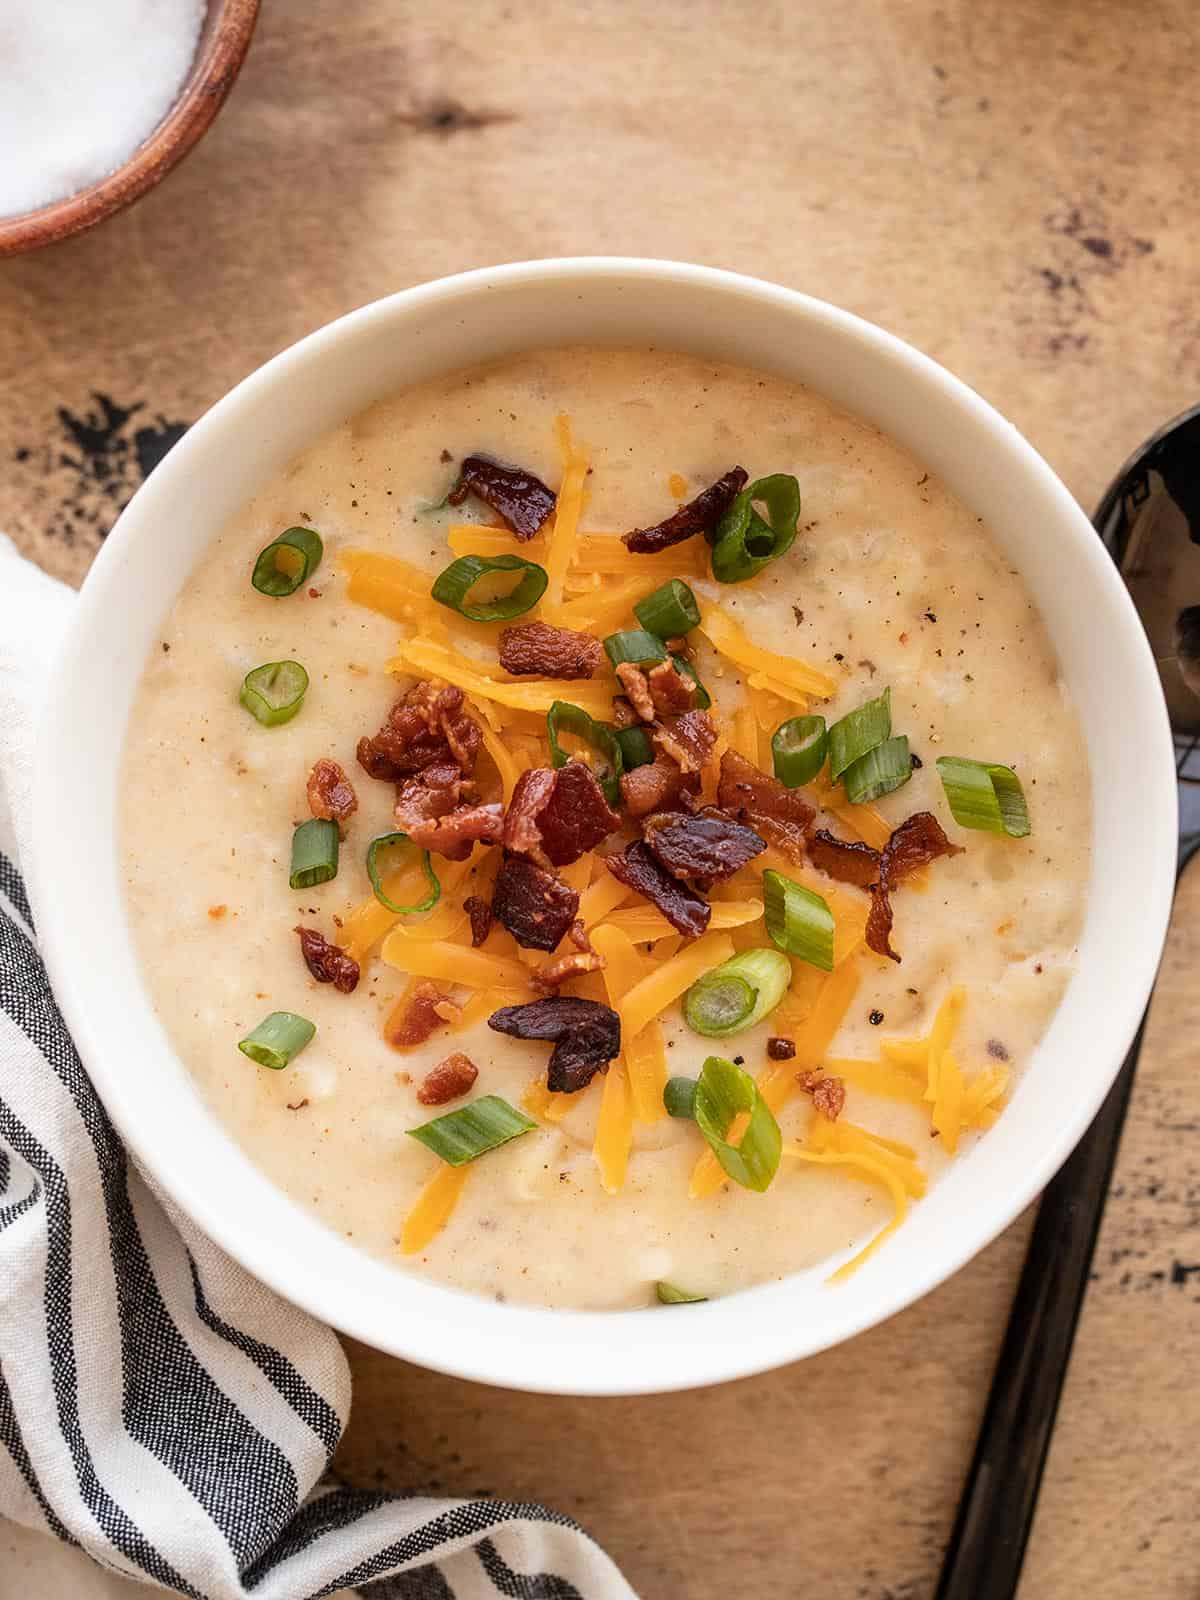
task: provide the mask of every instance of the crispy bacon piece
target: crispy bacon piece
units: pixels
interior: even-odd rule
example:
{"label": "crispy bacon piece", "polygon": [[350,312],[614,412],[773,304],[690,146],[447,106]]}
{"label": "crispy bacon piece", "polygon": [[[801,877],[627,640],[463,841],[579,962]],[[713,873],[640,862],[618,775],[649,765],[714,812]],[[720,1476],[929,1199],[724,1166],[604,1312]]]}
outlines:
{"label": "crispy bacon piece", "polygon": [[466,1093],[474,1084],[478,1076],[478,1069],[468,1056],[461,1052],[454,1052],[432,1068],[426,1076],[417,1092],[417,1099],[420,1104],[430,1106],[441,1105]]}
{"label": "crispy bacon piece", "polygon": [[464,778],[459,766],[444,762],[429,767],[405,781],[398,787],[394,812],[398,828],[407,834],[417,846],[453,860],[466,860],[475,841],[493,844],[500,838],[503,826],[503,808],[499,803],[477,804],[475,786]]}
{"label": "crispy bacon piece", "polygon": [[563,679],[584,679],[593,677],[602,662],[603,649],[600,641],[588,634],[537,621],[506,628],[500,633],[499,660],[502,669],[514,675],[542,676]]}
{"label": "crispy bacon piece", "polygon": [[637,725],[639,719],[631,703],[626,696],[622,695],[613,696],[613,705],[612,725],[619,731]]}
{"label": "crispy bacon piece", "polygon": [[502,517],[520,541],[529,540],[538,534],[555,508],[556,496],[536,475],[521,468],[505,465],[481,454],[473,454],[463,459],[458,481],[447,497],[448,503],[455,506],[462,504],[468,493],[474,494]]}
{"label": "crispy bacon piece", "polygon": [[660,754],[652,763],[645,763],[622,774],[619,784],[623,802],[630,817],[637,820],[663,808],[672,808],[680,804],[687,785],[695,786],[696,779],[690,775],[686,777],[674,761]]}
{"label": "crispy bacon piece", "polygon": [[867,921],[865,939],[869,948],[899,963],[901,958],[890,945],[890,933],[894,922],[889,892],[919,868],[943,856],[962,853],[962,848],[951,843],[934,816],[927,812],[917,812],[894,829],[882,852],[878,880],[872,887],[872,902]]}
{"label": "crispy bacon piece", "polygon": [[719,880],[729,877],[766,848],[764,839],[752,829],[731,819],[718,810],[707,808],[697,813],[662,812],[646,819],[642,836],[659,861],[673,877]]}
{"label": "crispy bacon piece", "polygon": [[656,748],[671,757],[685,774],[697,773],[705,766],[711,757],[717,738],[717,729],[705,710],[694,709],[668,719],[651,730],[650,737]]}
{"label": "crispy bacon piece", "polygon": [[555,1041],[547,1072],[547,1087],[553,1092],[573,1093],[583,1088],[619,1054],[621,1045],[620,1022],[616,1012],[606,1005],[579,997],[554,996],[524,1004],[502,1008],[488,1018],[488,1027],[517,1038]]}
{"label": "crispy bacon piece", "polygon": [[332,983],[338,992],[350,994],[357,986],[360,975],[359,964],[338,946],[328,941],[318,930],[297,926],[294,930],[299,936],[302,955],[312,977],[322,983]]}
{"label": "crispy bacon piece", "polygon": [[696,683],[681,672],[673,661],[667,660],[652,667],[647,675],[647,688],[657,716],[663,718],[685,713],[695,705]]}
{"label": "crispy bacon piece", "polygon": [[796,1054],[796,1045],[793,1039],[781,1036],[771,1036],[766,1043],[767,1057],[773,1060],[784,1060],[793,1058]]}
{"label": "crispy bacon piece", "polygon": [[574,977],[602,969],[605,963],[600,953],[590,948],[566,952],[532,974],[532,982],[540,991],[555,992],[562,983]]}
{"label": "crispy bacon piece", "polygon": [[671,517],[654,526],[635,530],[623,536],[623,541],[631,553],[655,553],[713,528],[746,484],[748,475],[740,466],[730,470],[691,501],[678,508]]}
{"label": "crispy bacon piece", "polygon": [[794,861],[803,861],[805,852],[805,833],[815,813],[813,808],[800,794],[764,773],[734,750],[728,748],[722,755],[717,799],[721,809],[747,822]]}
{"label": "crispy bacon piece", "polygon": [[646,722],[653,722],[656,717],[656,710],[650,692],[647,676],[643,669],[631,662],[622,662],[616,668],[616,674],[625,691],[625,695],[637,718]]}
{"label": "crispy bacon piece", "polygon": [[446,1006],[447,998],[432,982],[423,981],[410,986],[387,1017],[383,1029],[383,1037],[388,1044],[398,1050],[410,1049],[425,1042],[438,1028],[444,1026],[448,1019],[441,1009]]}
{"label": "crispy bacon piece", "polygon": [[860,888],[869,889],[877,882],[880,872],[880,852],[863,842],[841,840],[824,829],[817,829],[808,839],[808,855],[814,866],[835,880],[852,884]]}
{"label": "crispy bacon piece", "polygon": [[541,866],[563,866],[575,861],[620,826],[621,818],[610,808],[599,783],[591,769],[582,762],[570,761],[562,769],[535,768],[522,773],[515,785],[505,817],[503,835],[506,851],[528,856]]}
{"label": "crispy bacon piece", "polygon": [[837,1119],[844,1107],[845,1099],[845,1085],[841,1078],[825,1076],[818,1072],[809,1071],[798,1075],[798,1080],[803,1090],[811,1095],[815,1109],[832,1121]]}
{"label": "crispy bacon piece", "polygon": [[493,891],[492,910],[494,915],[522,946],[549,952],[555,949],[568,932],[578,913],[580,894],[562,881],[555,872],[547,870],[522,856],[507,854],[497,875]]}
{"label": "crispy bacon piece", "polygon": [[472,772],[482,736],[478,723],[463,709],[463,692],[455,686],[422,681],[415,685],[393,705],[381,730],[371,738],[360,738],[356,752],[359,763],[371,777],[396,783],[433,765],[454,761],[464,773]]}
{"label": "crispy bacon piece", "polygon": [[314,818],[345,823],[357,808],[357,796],[344,771],[336,761],[322,757],[315,762],[307,777],[306,790],[310,812]]}
{"label": "crispy bacon piece", "polygon": [[707,929],[712,909],[702,897],[667,871],[659,862],[645,842],[639,840],[630,844],[624,852],[603,857],[607,868],[620,881],[653,903],[676,931],[687,937],[697,937]]}
{"label": "crispy bacon piece", "polygon": [[483,944],[491,930],[494,921],[491,905],[479,895],[472,895],[465,898],[463,904],[470,920],[473,948]]}

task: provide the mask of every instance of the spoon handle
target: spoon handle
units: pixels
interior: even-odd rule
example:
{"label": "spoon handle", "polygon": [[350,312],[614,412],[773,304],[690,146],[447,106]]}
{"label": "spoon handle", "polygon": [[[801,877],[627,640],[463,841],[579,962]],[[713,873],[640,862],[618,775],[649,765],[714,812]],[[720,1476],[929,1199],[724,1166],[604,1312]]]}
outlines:
{"label": "spoon handle", "polygon": [[972,1462],[945,1557],[934,1600],[1010,1600],[1015,1595],[1042,1475],[1145,1030],[1144,1017],[1116,1081],[1090,1128],[1043,1195],[997,1363]]}

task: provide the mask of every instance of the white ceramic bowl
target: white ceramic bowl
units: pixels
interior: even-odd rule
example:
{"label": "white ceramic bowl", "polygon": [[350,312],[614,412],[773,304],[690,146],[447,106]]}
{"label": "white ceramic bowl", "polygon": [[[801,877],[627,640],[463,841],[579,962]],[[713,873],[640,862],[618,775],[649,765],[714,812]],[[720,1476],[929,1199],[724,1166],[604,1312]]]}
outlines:
{"label": "white ceramic bowl", "polygon": [[[965,1263],[1035,1198],[1084,1132],[1111,1082],[1148,997],[1167,923],[1173,882],[1176,803],[1170,740],[1154,663],[1123,585],[1075,501],[1033,449],[973,391],[897,339],[839,309],[774,285],[694,266],[626,259],[576,259],[485,269],[408,290],[344,317],[276,357],[213,407],[174,449],[125,510],[87,579],[49,692],[37,770],[33,894],[54,986],[83,1058],[116,1124],[142,1164],[211,1237],[271,1287],[348,1334],[390,1353],[461,1376],[536,1391],[598,1394],[664,1391],[746,1375],[816,1352],[892,1315]],[[574,342],[655,345],[759,367],[815,387],[904,443],[984,519],[1035,595],[1090,745],[1096,861],[1076,978],[998,1124],[951,1168],[890,1244],[843,1286],[827,1287],[823,1268],[677,1313],[573,1313],[507,1306],[462,1294],[362,1255],[287,1198],[252,1166],[204,1103],[153,1014],[138,969],[123,909],[114,828],[120,748],[142,664],[187,573],[228,518],[308,441],[402,384],[527,347]]]}

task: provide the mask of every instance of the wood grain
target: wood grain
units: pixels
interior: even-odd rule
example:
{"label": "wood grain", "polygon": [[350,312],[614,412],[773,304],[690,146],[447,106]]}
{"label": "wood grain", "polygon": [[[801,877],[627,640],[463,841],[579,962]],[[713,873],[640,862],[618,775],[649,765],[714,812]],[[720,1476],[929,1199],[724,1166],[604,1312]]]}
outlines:
{"label": "wood grain", "polygon": [[[436,7],[375,0],[275,0],[222,116],[189,162],[131,210],[88,235],[0,268],[0,525],[50,570],[78,581],[119,507],[179,429],[264,358],[323,321],[382,293],[446,271],[523,256],[618,251],[690,258],[761,274],[833,299],[892,328],[962,374],[1031,436],[1087,507],[1141,436],[1200,396],[1194,269],[1200,238],[1193,183],[1200,110],[1193,83],[1198,24],[1183,1],[871,0],[744,7],[727,0],[571,0],[545,8],[445,0]],[[930,1594],[1023,1248],[1027,1219],[921,1304],[848,1345],[792,1369],[705,1393],[611,1403],[528,1398],[433,1377],[353,1346],[357,1406],[337,1466],[361,1484],[544,1499],[582,1518],[649,1598],[808,1593],[829,1600],[914,1600]],[[1183,892],[1035,1532],[1021,1600],[1195,1596],[1200,1547],[1191,1472],[1200,1406],[1189,1369],[1200,1299],[1200,1115],[1191,1069],[1199,1022],[1200,877]]]}

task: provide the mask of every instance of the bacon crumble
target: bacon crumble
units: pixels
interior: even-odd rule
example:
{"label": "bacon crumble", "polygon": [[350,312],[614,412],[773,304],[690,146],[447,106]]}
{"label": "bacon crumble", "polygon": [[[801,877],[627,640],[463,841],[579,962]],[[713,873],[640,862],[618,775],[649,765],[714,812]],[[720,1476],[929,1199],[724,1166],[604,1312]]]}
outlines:
{"label": "bacon crumble", "polygon": [[470,895],[463,901],[463,907],[467,913],[470,921],[472,946],[477,948],[484,943],[491,930],[494,918],[491,905],[479,895]]}
{"label": "bacon crumble", "polygon": [[294,930],[299,936],[302,956],[311,975],[318,982],[331,983],[339,993],[352,993],[359,981],[360,975],[359,964],[342,949],[329,941],[317,930],[298,925]]}
{"label": "bacon crumble", "polygon": [[711,916],[711,908],[703,898],[664,868],[645,842],[638,840],[630,844],[623,853],[607,855],[604,859],[606,867],[620,881],[653,903],[676,931],[687,937],[697,937],[706,930]]}
{"label": "bacon crumble", "polygon": [[881,854],[878,881],[871,887],[872,899],[866,927],[865,939],[868,947],[898,963],[902,960],[889,941],[894,919],[889,893],[914,872],[942,856],[962,854],[962,848],[951,843],[934,816],[927,811],[913,814],[894,830]]}
{"label": "bacon crumble", "polygon": [[644,763],[622,774],[618,782],[623,802],[630,819],[638,820],[661,809],[674,807],[683,802],[686,792],[698,785],[694,775],[685,775],[675,761],[660,753],[652,763]]}
{"label": "bacon crumble", "polygon": [[396,783],[431,766],[453,761],[465,774],[472,771],[483,736],[477,721],[463,710],[463,691],[452,684],[439,686],[427,680],[415,684],[392,707],[382,728],[372,737],[359,738],[356,754],[361,767],[373,778]]}
{"label": "bacon crumble", "polygon": [[601,665],[603,650],[600,640],[584,633],[536,621],[506,628],[501,632],[499,646],[499,663],[504,670],[515,676],[541,676],[563,679],[587,679],[593,677]]}
{"label": "bacon crumble", "polygon": [[614,670],[625,691],[625,695],[637,718],[646,722],[653,722],[656,717],[656,710],[650,692],[647,676],[642,668],[631,662],[621,662]]}
{"label": "bacon crumble", "polygon": [[323,757],[315,762],[308,775],[306,783],[306,791],[310,812],[315,819],[334,820],[343,825],[357,809],[357,796],[342,767],[331,759]]}
{"label": "bacon crumble", "polygon": [[500,839],[503,826],[503,807],[498,803],[478,804],[474,784],[463,777],[461,770],[456,764],[444,762],[424,768],[420,773],[408,778],[398,787],[394,811],[397,826],[420,848],[442,855],[451,860],[466,860],[475,842],[491,844]]}
{"label": "bacon crumble", "polygon": [[672,758],[684,774],[699,773],[710,759],[717,741],[717,730],[706,710],[693,709],[668,719],[651,729],[650,738],[656,749]]}
{"label": "bacon crumble", "polygon": [[623,541],[632,554],[653,553],[670,547],[714,527],[746,484],[749,475],[739,466],[730,470],[693,499],[677,509],[669,518],[654,526],[634,530],[623,536]]}
{"label": "bacon crumble", "polygon": [[808,838],[808,855],[814,866],[833,879],[868,890],[878,881],[881,861],[880,852],[864,842],[842,840],[824,829],[818,829]]}
{"label": "bacon crumble", "polygon": [[522,468],[503,464],[483,455],[473,454],[464,458],[457,483],[447,496],[447,502],[454,507],[462,504],[468,493],[474,494],[502,517],[519,541],[530,540],[538,534],[555,508],[556,500],[554,492],[534,474]]}
{"label": "bacon crumble", "polygon": [[417,1092],[417,1099],[420,1104],[428,1106],[438,1106],[463,1095],[473,1086],[478,1077],[478,1069],[468,1056],[461,1052],[454,1052],[436,1065],[427,1073]]}
{"label": "bacon crumble", "polygon": [[780,1036],[771,1036],[766,1043],[767,1057],[773,1060],[785,1060],[794,1058],[796,1054],[796,1045],[793,1039]]}
{"label": "bacon crumble", "polygon": [[547,1072],[547,1087],[553,1092],[573,1093],[583,1088],[621,1052],[621,1032],[619,1015],[609,1006],[579,997],[555,996],[497,1010],[488,1019],[488,1027],[516,1038],[555,1041]]}
{"label": "bacon crumble", "polygon": [[556,949],[571,927],[578,913],[580,895],[557,875],[523,856],[507,854],[497,875],[493,891],[492,913],[523,947],[550,952]]}
{"label": "bacon crumble", "polygon": [[728,749],[722,754],[717,796],[718,804],[721,809],[750,824],[793,861],[803,861],[805,853],[805,833],[815,814],[814,809],[797,790],[792,790],[763,772],[733,749]]}
{"label": "bacon crumble", "polygon": [[535,768],[522,773],[515,784],[504,821],[503,838],[506,851],[527,856],[542,867],[558,867],[572,863],[619,827],[622,819],[612,810],[594,773],[583,762],[571,761],[561,768]]}
{"label": "bacon crumble", "polygon": [[667,717],[682,714],[694,707],[698,685],[693,680],[681,672],[674,661],[668,660],[652,666],[646,676],[647,687],[651,702],[658,717]]}
{"label": "bacon crumble", "polygon": [[801,1088],[812,1097],[814,1108],[831,1121],[836,1120],[843,1110],[845,1102],[845,1087],[843,1079],[826,1076],[819,1072],[811,1071],[796,1075]]}
{"label": "bacon crumble", "polygon": [[703,878],[711,881],[728,878],[766,848],[766,841],[752,829],[709,807],[696,813],[662,812],[646,819],[642,836],[661,864],[676,878]]}
{"label": "bacon crumble", "polygon": [[384,1022],[383,1037],[388,1044],[398,1050],[410,1049],[425,1042],[432,1034],[449,1020],[439,1007],[445,1007],[448,997],[431,982],[423,981],[409,987]]}

